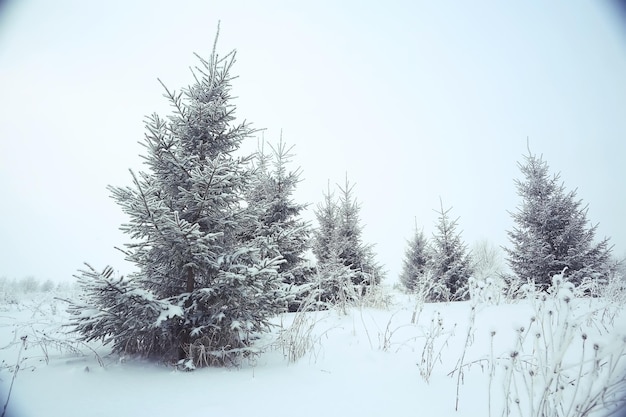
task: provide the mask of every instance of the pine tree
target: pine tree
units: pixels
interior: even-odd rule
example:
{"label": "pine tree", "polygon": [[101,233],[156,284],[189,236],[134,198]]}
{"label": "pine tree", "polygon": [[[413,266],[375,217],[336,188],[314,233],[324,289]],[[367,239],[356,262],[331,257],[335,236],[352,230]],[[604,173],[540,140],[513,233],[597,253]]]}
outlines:
{"label": "pine tree", "polygon": [[468,280],[472,273],[470,259],[466,251],[466,246],[463,242],[460,235],[456,230],[458,219],[452,221],[449,216],[450,209],[444,210],[441,202],[438,220],[436,224],[437,232],[433,234],[432,246],[432,254],[430,268],[433,274],[433,278],[439,285],[433,288],[444,290],[432,294],[432,301],[444,301],[451,300],[455,301],[464,300],[469,297],[468,286]]}
{"label": "pine tree", "polygon": [[366,286],[379,284],[381,279],[384,274],[381,267],[376,261],[372,245],[365,244],[362,239],[362,227],[359,215],[360,211],[360,207],[353,194],[354,185],[350,184],[346,175],[345,184],[343,187],[339,186],[340,194],[338,208],[339,223],[338,232],[339,246],[340,248],[339,257],[347,267],[354,271],[354,284],[359,285]]}
{"label": "pine tree", "polygon": [[[375,262],[372,246],[363,243],[361,237],[362,226],[360,225],[359,212],[360,208],[352,196],[353,188],[346,179],[345,187],[339,187],[341,194],[338,202],[328,187],[328,192],[324,194],[324,202],[318,206],[315,213],[319,226],[314,232],[313,246],[312,250],[317,259],[317,272],[318,292],[322,292],[327,300],[337,300],[350,301],[363,294],[370,285],[375,285],[379,283],[384,274],[380,265]],[[337,297],[337,290],[343,295]]]}
{"label": "pine tree", "polygon": [[[280,265],[279,272],[286,282],[296,283],[297,278],[292,275],[296,269],[301,268],[306,261],[304,254],[309,247],[311,230],[309,223],[301,219],[301,213],[308,205],[296,203],[293,199],[293,194],[300,179],[301,172],[299,168],[293,171],[288,171],[287,167],[291,160],[293,147],[287,148],[281,137],[276,147],[269,145],[272,152],[269,159],[272,167],[268,167],[267,162],[259,165],[259,187],[263,195],[258,194],[251,204],[264,207],[261,222],[264,228],[263,234],[271,237],[285,261]],[[266,159],[261,149],[261,159]]]}
{"label": "pine tree", "polygon": [[402,271],[400,275],[400,281],[408,291],[414,291],[420,280],[424,279],[430,260],[430,256],[428,242],[422,230],[416,227],[414,236],[408,243],[408,247],[405,254]]}
{"label": "pine tree", "polygon": [[582,201],[577,199],[575,191],[567,192],[558,175],[550,175],[547,163],[529,151],[524,164],[517,163],[525,179],[515,181],[518,194],[523,200],[516,212],[510,213],[516,225],[508,234],[512,248],[505,248],[509,264],[516,275],[523,281],[532,280],[542,289],[548,288],[553,276],[560,273],[565,269],[565,275],[572,283],[579,284],[584,278],[599,279],[607,278],[610,271],[610,263],[611,249],[606,238],[598,243],[593,243],[597,225],[589,226],[587,219],[587,207],[582,205]]}
{"label": "pine tree", "polygon": [[165,89],[165,96],[173,106],[173,112],[166,120],[155,114],[147,118],[144,146],[147,171],[136,174],[131,171],[132,187],[109,187],[113,197],[130,219],[121,229],[132,238],[125,251],[127,259],[138,267],[138,271],[126,278],[112,279],[111,267],[98,274],[95,270],[80,271],[79,282],[85,291],[83,299],[70,304],[74,324],[85,340],[98,339],[112,343],[114,352],[154,357],[168,361],[179,359],[188,366],[231,363],[251,352],[250,344],[254,334],[269,327],[269,318],[278,312],[284,304],[277,273],[281,260],[274,243],[267,236],[254,235],[260,224],[257,209],[246,203],[245,196],[253,180],[249,157],[235,157],[240,143],[254,133],[249,124],[235,122],[235,108],[231,103],[231,69],[236,60],[234,51],[223,57],[218,56],[215,45],[209,61],[199,58],[200,64],[194,72],[195,83],[178,93]]}
{"label": "pine tree", "polygon": [[249,197],[250,205],[259,209],[261,221],[259,230],[255,231],[256,235],[268,237],[275,245],[277,250],[276,255],[282,256],[283,261],[278,270],[281,281],[286,284],[296,299],[290,300],[290,310],[297,309],[303,295],[300,287],[310,281],[313,272],[304,253],[309,249],[311,230],[309,223],[301,219],[301,213],[308,205],[293,202],[293,194],[300,179],[301,172],[299,168],[293,171],[288,171],[288,166],[291,161],[293,147],[287,147],[281,138],[276,146],[269,145],[272,153],[266,154],[262,143],[257,153],[256,184],[251,188]]}
{"label": "pine tree", "polygon": [[314,292],[318,305],[329,303],[333,304],[344,287],[352,285],[353,274],[350,269],[345,267],[339,256],[342,246],[339,239],[340,220],[339,213],[339,208],[329,186],[322,203],[318,204],[315,214],[319,227],[313,231],[313,238],[312,251],[317,260],[316,271],[314,279],[317,285]]}
{"label": "pine tree", "polygon": [[324,196],[323,202],[317,205],[315,214],[318,224],[318,228],[313,231],[313,240],[312,251],[319,263],[325,262],[331,258],[333,252],[333,248],[337,246],[339,226],[338,209],[334,196],[329,187]]}
{"label": "pine tree", "polygon": [[319,308],[324,308],[329,305],[342,307],[345,314],[346,306],[358,299],[357,287],[354,284],[356,277],[355,271],[344,264],[343,260],[338,256],[339,252],[338,244],[339,240],[333,239],[330,244],[329,257],[319,262],[316,267],[316,273],[314,277],[315,288],[310,294]]}

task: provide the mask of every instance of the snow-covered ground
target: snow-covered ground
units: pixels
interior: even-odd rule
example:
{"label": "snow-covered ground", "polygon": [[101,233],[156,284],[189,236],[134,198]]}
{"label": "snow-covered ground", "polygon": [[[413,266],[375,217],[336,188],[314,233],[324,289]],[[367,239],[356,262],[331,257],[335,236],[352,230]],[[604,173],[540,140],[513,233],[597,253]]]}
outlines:
{"label": "snow-covered ground", "polygon": [[0,400],[3,407],[12,383],[12,390],[6,417],[75,416],[299,416],[464,416],[541,415],[541,409],[552,415],[585,415],[576,405],[593,404],[594,395],[605,393],[605,398],[598,397],[592,415],[607,415],[613,406],[606,401],[620,400],[624,395],[626,319],[618,300],[597,299],[570,299],[566,290],[547,298],[516,301],[494,305],[471,302],[419,305],[413,297],[388,290],[390,304],[373,307],[351,307],[346,314],[338,310],[286,315],[275,318],[276,328],[256,343],[262,353],[236,368],[205,368],[186,373],[171,366],[110,355],[106,347],[76,343],[66,327],[65,304],[50,293],[30,295],[15,303],[0,304]]}

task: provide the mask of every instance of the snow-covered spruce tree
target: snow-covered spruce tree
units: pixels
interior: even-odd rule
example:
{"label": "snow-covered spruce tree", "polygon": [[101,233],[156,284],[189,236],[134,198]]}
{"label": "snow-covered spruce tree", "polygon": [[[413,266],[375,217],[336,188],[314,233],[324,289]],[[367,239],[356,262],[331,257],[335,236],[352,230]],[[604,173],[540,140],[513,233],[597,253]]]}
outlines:
{"label": "snow-covered spruce tree", "polygon": [[339,227],[338,222],[338,208],[333,194],[329,186],[322,202],[318,204],[314,212],[319,226],[313,230],[312,243],[311,249],[317,261],[316,263],[314,280],[316,284],[315,292],[318,303],[328,302],[333,297],[332,290],[333,284],[325,285],[325,281],[333,281],[342,282],[346,281],[346,277],[337,277],[330,273],[331,265],[339,264],[343,265],[338,259],[338,231]]}
{"label": "snow-covered spruce tree", "polygon": [[328,258],[320,262],[316,266],[316,272],[313,278],[311,291],[306,293],[313,299],[315,305],[319,308],[326,308],[328,305],[340,307],[345,315],[347,307],[359,298],[358,287],[353,283],[356,279],[356,274],[354,270],[344,264],[343,260],[338,256],[339,248],[337,247],[339,240],[333,238]]}
{"label": "snow-covered spruce tree", "polygon": [[597,226],[590,226],[586,218],[587,208],[576,197],[576,191],[567,192],[559,179],[559,175],[550,175],[547,163],[529,151],[524,164],[518,163],[524,179],[515,181],[518,193],[522,201],[516,212],[510,213],[516,225],[508,234],[512,247],[505,248],[508,262],[514,273],[523,281],[533,281],[540,288],[547,289],[553,276],[560,273],[566,268],[564,276],[577,286],[584,278],[593,279],[606,279],[610,273],[610,263],[611,249],[606,238],[595,244],[594,239]]}
{"label": "snow-covered spruce tree", "polygon": [[333,252],[337,251],[339,226],[339,210],[334,195],[331,191],[329,186],[327,191],[324,195],[323,202],[317,205],[315,211],[315,215],[319,226],[313,232],[312,251],[316,258],[318,263],[322,263],[331,259]]}
{"label": "snow-covered spruce tree", "polygon": [[253,177],[249,159],[234,156],[242,141],[254,133],[248,123],[236,123],[230,94],[235,51],[220,58],[214,47],[209,61],[199,58],[200,64],[193,72],[195,83],[178,93],[165,89],[165,97],[172,103],[173,113],[165,119],[155,114],[147,118],[144,146],[147,171],[132,174],[132,187],[110,187],[113,197],[130,219],[121,229],[133,239],[126,246],[126,259],[138,266],[138,271],[125,279],[112,278],[110,267],[99,273],[91,269],[79,273],[79,281],[84,290],[84,298],[69,305],[73,323],[85,340],[99,339],[112,344],[114,352],[134,354],[168,361],[179,360],[189,366],[233,363],[251,351],[251,340],[254,334],[267,328],[269,319],[284,306],[277,271],[281,261],[274,243],[267,237],[253,234],[259,227],[258,212],[244,200]]}
{"label": "snow-covered spruce tree", "polygon": [[328,191],[324,195],[324,201],[317,206],[315,213],[318,223],[318,228],[313,231],[312,251],[317,260],[316,271],[313,281],[315,288],[312,294],[318,308],[322,308],[328,304],[346,303],[352,301],[356,298],[353,281],[355,276],[353,270],[346,266],[339,255],[342,251],[343,244],[339,237],[340,223],[340,209],[335,200],[334,195],[328,186]]}
{"label": "snow-covered spruce tree", "polygon": [[[384,274],[382,268],[376,261],[372,246],[363,243],[361,237],[362,226],[360,225],[359,212],[360,208],[352,196],[353,188],[346,178],[345,187],[339,187],[340,193],[339,201],[335,201],[334,194],[329,190],[324,196],[324,202],[319,205],[315,213],[319,224],[318,229],[314,231],[313,252],[318,261],[318,282],[334,282],[339,281],[345,284],[345,276],[337,277],[319,276],[322,271],[335,271],[349,272],[352,289],[360,288],[354,295],[363,295],[369,286],[379,284]],[[322,290],[330,294],[327,298],[333,298],[332,291],[337,285],[325,286],[321,284]],[[335,267],[334,263],[339,263],[342,267]]]}
{"label": "snow-covered spruce tree", "polygon": [[301,213],[308,205],[296,203],[293,199],[293,194],[300,179],[301,172],[299,168],[292,171],[288,170],[288,166],[291,161],[293,147],[287,147],[281,138],[276,146],[269,145],[272,153],[266,154],[262,143],[257,153],[256,176],[255,184],[249,191],[249,204],[259,210],[260,218],[259,229],[255,231],[256,236],[265,236],[276,245],[277,255],[281,255],[283,259],[278,271],[281,282],[285,284],[290,295],[288,302],[290,311],[296,310],[305,292],[302,286],[311,281],[313,270],[304,255],[310,244],[311,228],[309,223],[301,219]]}
{"label": "snow-covered spruce tree", "polygon": [[400,281],[409,292],[414,291],[420,280],[424,279],[430,260],[430,251],[428,243],[423,231],[416,226],[413,238],[409,241],[403,262],[402,269],[400,276]]}
{"label": "snow-covered spruce tree", "polygon": [[367,286],[379,284],[384,274],[382,267],[376,261],[373,249],[373,245],[364,243],[362,239],[362,227],[359,215],[360,211],[360,206],[353,195],[354,185],[349,183],[347,176],[343,187],[339,186],[340,194],[338,208],[339,223],[338,234],[340,252],[339,257],[343,262],[345,266],[349,267],[354,273],[353,281],[355,285],[359,285],[366,289]]}
{"label": "snow-covered spruce tree", "polygon": [[432,273],[432,277],[436,282],[430,297],[431,301],[457,301],[469,299],[468,280],[472,273],[470,259],[466,251],[466,246],[462,240],[460,234],[456,230],[458,219],[452,221],[449,216],[450,209],[444,210],[441,202],[438,220],[436,224],[437,233],[433,233],[430,269]]}

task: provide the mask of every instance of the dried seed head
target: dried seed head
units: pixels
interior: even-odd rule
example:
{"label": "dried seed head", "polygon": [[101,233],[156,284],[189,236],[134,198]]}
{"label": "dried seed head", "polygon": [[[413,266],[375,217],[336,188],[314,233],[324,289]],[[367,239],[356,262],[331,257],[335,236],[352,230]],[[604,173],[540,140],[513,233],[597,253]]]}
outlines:
{"label": "dried seed head", "polygon": [[593,349],[597,351],[598,349],[599,351],[599,346],[596,342],[595,344],[594,342]]}
{"label": "dried seed head", "polygon": [[587,334],[585,333],[582,334],[582,339],[585,340],[587,339]]}

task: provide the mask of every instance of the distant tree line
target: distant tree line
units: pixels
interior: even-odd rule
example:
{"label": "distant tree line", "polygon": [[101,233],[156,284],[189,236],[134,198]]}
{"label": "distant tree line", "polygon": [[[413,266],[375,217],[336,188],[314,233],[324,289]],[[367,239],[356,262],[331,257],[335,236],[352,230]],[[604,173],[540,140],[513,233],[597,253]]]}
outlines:
{"label": "distant tree line", "polygon": [[18,279],[10,279],[6,277],[0,277],[0,292],[7,294],[23,293],[24,294],[39,292],[66,291],[70,288],[70,283],[66,282],[55,282],[50,279],[47,279],[42,282],[33,276],[28,276]]}

